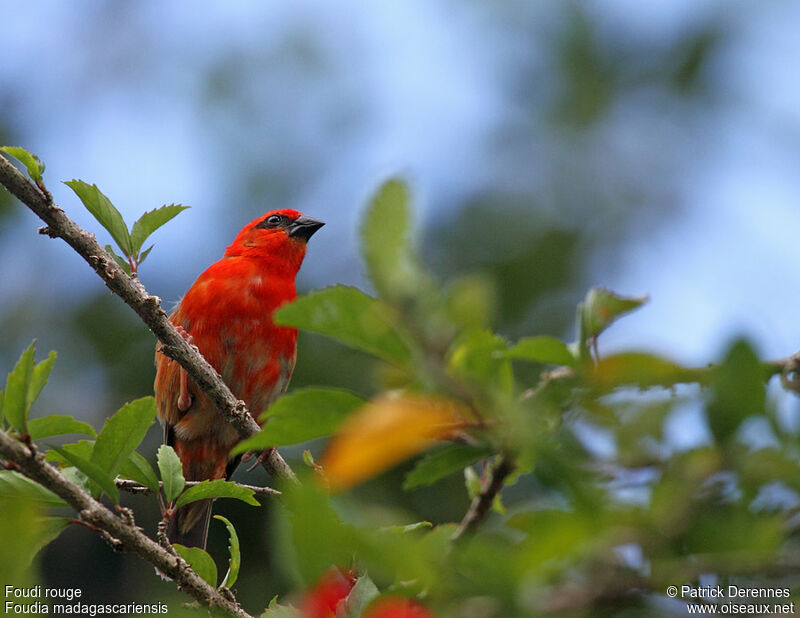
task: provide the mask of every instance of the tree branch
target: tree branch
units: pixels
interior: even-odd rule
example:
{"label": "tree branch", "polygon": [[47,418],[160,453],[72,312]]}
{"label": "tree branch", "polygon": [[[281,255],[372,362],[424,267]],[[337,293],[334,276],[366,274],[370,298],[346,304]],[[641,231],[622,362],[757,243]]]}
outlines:
{"label": "tree branch", "polygon": [[[132,480],[117,478],[115,481],[117,487],[121,490],[134,494],[148,494],[153,493],[151,489]],[[257,495],[270,496],[279,496],[282,492],[270,487],[263,487],[236,483],[236,486],[251,490]],[[205,481],[186,481],[184,486],[189,487],[200,484]],[[163,487],[163,482],[159,482],[159,486]]]}
{"label": "tree branch", "polygon": [[[100,245],[94,235],[81,228],[66,215],[62,209],[53,204],[51,196],[31,182],[6,159],[0,155],[0,183],[48,225],[39,231],[52,237],[60,237],[76,251],[95,271],[109,289],[133,309],[162,343],[161,351],[179,363],[202,391],[207,395],[243,439],[251,437],[260,431],[259,425],[250,414],[242,401],[236,399],[220,376],[202,356],[197,349],[186,341],[169,320],[158,297],[150,295],[138,279],[128,276]],[[277,450],[273,449],[270,456],[264,459],[263,466],[275,478],[282,481],[288,480],[296,482],[296,476]]]}
{"label": "tree branch", "polygon": [[0,453],[11,461],[15,462],[20,473],[52,491],[73,507],[79,515],[79,520],[95,531],[116,547],[135,553],[177,582],[178,587],[205,605],[218,608],[229,615],[241,618],[252,618],[246,612],[207,583],[179,556],[166,550],[143,533],[131,520],[127,521],[117,516],[106,507],[67,479],[54,467],[46,463],[43,455],[30,449],[4,432],[0,430]]}
{"label": "tree branch", "polygon": [[485,518],[495,498],[501,490],[506,479],[514,471],[514,466],[505,455],[500,455],[491,472],[485,480],[480,491],[471,502],[470,506],[456,530],[451,537],[451,541],[456,541],[467,533],[473,531]]}

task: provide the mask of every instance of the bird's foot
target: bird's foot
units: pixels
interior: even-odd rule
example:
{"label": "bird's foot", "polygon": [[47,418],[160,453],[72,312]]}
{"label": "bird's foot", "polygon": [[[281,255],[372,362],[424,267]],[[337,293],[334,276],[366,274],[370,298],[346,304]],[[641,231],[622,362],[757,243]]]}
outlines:
{"label": "bird's foot", "polygon": [[[255,462],[248,468],[247,468],[246,472],[250,472],[256,468],[264,463],[271,455],[275,449],[274,447],[260,452],[256,458]],[[254,453],[252,452],[247,452],[242,458],[242,463],[249,461],[253,457]]]}

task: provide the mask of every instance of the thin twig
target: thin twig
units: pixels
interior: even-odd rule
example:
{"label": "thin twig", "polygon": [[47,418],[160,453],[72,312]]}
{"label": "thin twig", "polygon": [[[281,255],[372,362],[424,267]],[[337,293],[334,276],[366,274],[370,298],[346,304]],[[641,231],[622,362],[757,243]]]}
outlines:
{"label": "thin twig", "polygon": [[451,537],[451,541],[456,541],[463,536],[477,528],[487,515],[495,498],[501,490],[506,479],[514,471],[514,464],[506,457],[501,455],[492,468],[491,472],[485,480],[479,492],[472,501],[469,508],[460,523],[457,529]]}
{"label": "thin twig", "polygon": [[5,432],[0,431],[0,454],[15,462],[23,475],[52,491],[74,508],[79,515],[79,520],[106,540],[112,543],[115,548],[133,552],[176,581],[180,588],[205,605],[218,608],[229,615],[241,618],[252,618],[246,612],[207,583],[180,557],[166,550],[143,533],[141,529],[117,516],[105,506],[71,482],[53,466],[46,463],[42,454],[35,453]]}
{"label": "thin twig", "polygon": [[[133,480],[117,478],[115,482],[118,488],[129,493],[136,494],[148,494],[153,493],[150,488],[139,484]],[[256,495],[271,496],[278,496],[282,493],[274,488],[249,485],[236,483],[236,486],[253,491]],[[203,483],[204,481],[186,481],[184,486],[189,487]],[[163,482],[159,482],[159,486],[163,488]]]}
{"label": "thin twig", "polygon": [[[244,402],[237,400],[219,375],[194,347],[185,340],[169,320],[159,298],[148,293],[140,281],[127,275],[97,241],[94,235],[81,228],[65,214],[63,210],[54,204],[49,194],[32,183],[7,160],[0,155],[0,183],[46,223],[46,234],[51,237],[60,237],[72,247],[95,271],[109,289],[133,309],[162,343],[161,351],[178,362],[203,392],[210,399],[244,440],[260,432],[260,427],[247,410]],[[296,476],[277,450],[273,450],[271,456],[264,461],[264,468],[275,478],[281,481],[297,481]]]}

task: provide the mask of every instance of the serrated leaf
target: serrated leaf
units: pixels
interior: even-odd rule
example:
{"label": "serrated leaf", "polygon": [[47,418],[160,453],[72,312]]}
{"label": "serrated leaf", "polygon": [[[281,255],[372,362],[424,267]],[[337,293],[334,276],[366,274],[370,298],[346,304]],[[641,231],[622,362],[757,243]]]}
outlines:
{"label": "serrated leaf", "polygon": [[125,478],[131,479],[148,488],[157,494],[159,490],[159,484],[158,479],[152,467],[146,458],[134,450],[129,456],[127,461],[124,462],[120,470],[120,475]]}
{"label": "serrated leaf", "polygon": [[369,603],[373,600],[380,594],[378,589],[368,574],[364,574],[357,579],[355,584],[346,598],[344,606],[344,618],[359,618]]}
{"label": "serrated leaf", "polygon": [[565,366],[574,367],[577,363],[567,344],[554,337],[543,335],[534,337],[527,337],[519,340],[517,344],[508,349],[505,353],[505,358]]}
{"label": "serrated leaf", "polygon": [[96,185],[90,185],[81,180],[71,180],[64,183],[72,189],[95,218],[110,234],[126,257],[132,255],[131,248],[131,241],[127,227],[121,214],[112,203],[99,189]]}
{"label": "serrated leaf", "polygon": [[229,552],[229,563],[228,570],[220,586],[230,588],[234,585],[238,578],[238,574],[241,566],[241,556],[239,540],[235,529],[232,523],[227,519],[220,515],[215,515],[214,518],[224,523],[228,532],[229,538],[229,542],[228,546]]}
{"label": "serrated leaf", "polygon": [[348,415],[364,404],[365,400],[347,391],[338,389],[318,388],[307,388],[295,391],[280,398],[266,411],[260,416],[260,420],[267,421],[260,433],[236,445],[232,450],[232,454],[261,450],[272,447],[297,444],[328,435],[338,428]]}
{"label": "serrated leaf", "polygon": [[157,455],[157,461],[165,495],[168,502],[172,502],[181,492],[185,485],[185,481],[181,462],[178,456],[172,447],[167,445],[161,445],[158,450]]}
{"label": "serrated leaf", "polygon": [[452,444],[432,452],[419,461],[416,465],[404,478],[403,490],[410,490],[418,487],[429,486],[450,475],[461,471],[466,467],[491,454],[490,449],[463,444]]}
{"label": "serrated leaf", "polygon": [[56,451],[65,459],[82,472],[92,481],[98,485],[112,500],[115,504],[119,504],[119,491],[113,479],[105,470],[95,463],[78,455],[69,452],[61,447],[50,445],[50,448]]}
{"label": "serrated leaf", "polygon": [[23,353],[11,372],[8,374],[4,394],[4,414],[12,428],[21,433],[26,431],[27,414],[29,410],[28,403],[29,393],[34,367],[35,346],[32,342]]}
{"label": "serrated leaf", "polygon": [[32,480],[15,471],[0,470],[0,499],[6,499],[10,501],[20,500],[25,501],[36,502],[41,506],[47,508],[66,507],[67,503],[53,492]]}
{"label": "serrated leaf", "polygon": [[32,440],[36,440],[57,435],[72,434],[85,434],[96,438],[96,433],[91,425],[67,415],[50,415],[45,417],[30,419],[28,423],[28,432]]}
{"label": "serrated leaf", "polygon": [[207,552],[202,549],[195,547],[187,547],[180,544],[172,544],[177,552],[203,580],[207,582],[211,587],[216,587],[217,577],[217,568],[215,562]]}
{"label": "serrated leaf", "polygon": [[399,366],[408,366],[413,355],[397,328],[395,315],[389,306],[355,288],[339,285],[311,293],[283,306],[275,312],[275,322],[282,325],[292,326],[337,339],[355,348],[360,349]]}
{"label": "serrated leaf", "polygon": [[647,296],[635,297],[623,297],[603,288],[591,288],[581,306],[581,317],[583,325],[583,333],[586,339],[597,336],[610,326],[613,322],[623,315],[640,307],[649,300]]}
{"label": "serrated leaf", "polygon": [[106,421],[98,437],[90,460],[109,474],[112,478],[116,476],[122,466],[142,441],[148,429],[153,423],[156,413],[155,401],[153,397],[144,397],[128,403]]}
{"label": "serrated leaf", "polygon": [[36,155],[29,152],[25,149],[21,147],[9,146],[2,146],[0,150],[10,155],[22,163],[25,167],[29,175],[37,184],[42,182],[42,175],[45,169],[45,165]]}
{"label": "serrated leaf", "polygon": [[332,490],[342,490],[373,477],[393,465],[433,445],[437,440],[451,435],[454,430],[464,426],[467,413],[460,402],[442,397],[404,394],[397,396],[380,396],[349,417],[338,434],[333,436],[321,462]]}
{"label": "serrated leaf", "polygon": [[383,184],[372,199],[364,217],[361,229],[362,251],[370,279],[381,297],[392,300],[404,297],[414,293],[418,276],[409,242],[411,219],[409,204],[409,193],[407,185],[400,180],[392,179]]}
{"label": "serrated leaf", "polygon": [[126,274],[131,275],[131,269],[130,265],[126,259],[120,256],[113,250],[112,246],[107,244],[105,247],[106,252],[108,252],[115,261],[123,270]]}
{"label": "serrated leaf", "polygon": [[206,480],[187,488],[180,496],[175,504],[175,508],[179,508],[189,503],[208,498],[235,498],[255,506],[260,506],[260,503],[255,499],[253,490],[242,487],[233,482],[227,481],[220,479],[214,480]]}
{"label": "serrated leaf", "polygon": [[[144,213],[132,226],[130,237],[131,255],[135,256],[139,254],[140,249],[145,241],[153,232],[183,211],[190,207],[177,204],[170,204]],[[143,261],[144,257],[140,257],[139,262]]]}

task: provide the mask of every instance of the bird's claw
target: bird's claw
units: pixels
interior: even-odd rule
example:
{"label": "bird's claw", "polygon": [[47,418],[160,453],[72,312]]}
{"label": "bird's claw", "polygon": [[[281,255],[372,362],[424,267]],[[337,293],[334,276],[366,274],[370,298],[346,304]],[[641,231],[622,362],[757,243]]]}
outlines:
{"label": "bird's claw", "polygon": [[[250,472],[256,468],[264,463],[271,455],[276,448],[273,447],[260,452],[255,461],[249,468],[247,468],[246,472]],[[252,452],[246,454],[242,459],[243,463],[247,461],[252,457]]]}

